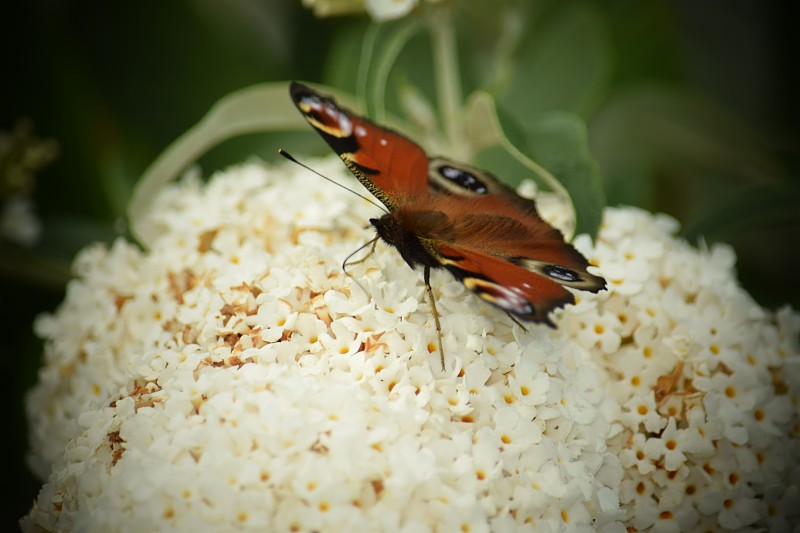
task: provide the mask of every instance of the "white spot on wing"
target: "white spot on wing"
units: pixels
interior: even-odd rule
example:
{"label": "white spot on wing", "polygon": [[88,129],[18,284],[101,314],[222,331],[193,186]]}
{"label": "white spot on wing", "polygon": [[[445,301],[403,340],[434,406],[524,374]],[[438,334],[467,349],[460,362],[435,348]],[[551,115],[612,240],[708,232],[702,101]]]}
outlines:
{"label": "white spot on wing", "polygon": [[341,129],[345,136],[349,136],[352,132],[353,128],[351,120],[345,114],[340,114],[340,118],[339,123]]}
{"label": "white spot on wing", "polygon": [[464,283],[467,287],[474,291],[482,298],[510,312],[520,314],[528,314],[533,312],[533,308],[527,299],[523,291],[518,287],[510,287],[477,278],[465,278]]}

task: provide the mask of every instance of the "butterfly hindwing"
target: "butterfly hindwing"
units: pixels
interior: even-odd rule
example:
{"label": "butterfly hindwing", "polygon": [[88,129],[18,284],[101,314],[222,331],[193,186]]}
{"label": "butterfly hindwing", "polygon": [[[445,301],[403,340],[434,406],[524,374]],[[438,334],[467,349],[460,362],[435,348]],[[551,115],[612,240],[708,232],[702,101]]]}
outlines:
{"label": "butterfly hindwing", "polygon": [[519,197],[519,202],[510,202],[497,195],[485,195],[469,201],[470,212],[463,213],[458,204],[444,203],[439,204],[450,225],[440,224],[435,231],[428,232],[430,249],[439,262],[480,297],[523,319],[552,325],[547,314],[554,309],[575,301],[573,296],[565,287],[595,292],[605,288],[605,280],[588,272],[588,261],[571,245],[565,242],[560,232],[540,219],[533,208],[534,203]]}
{"label": "butterfly hindwing", "polygon": [[[432,191],[443,192],[462,199],[469,204],[469,212],[462,214],[452,213],[453,227],[444,238],[434,244],[440,253],[446,268],[484,299],[523,319],[548,323],[547,312],[575,300],[564,287],[596,292],[605,288],[605,280],[588,272],[588,262],[573,246],[565,241],[561,233],[540,218],[533,200],[522,197],[487,171],[439,157],[431,157],[429,167],[429,178]],[[443,247],[456,255],[443,253]],[[456,257],[465,258],[459,262]]]}
{"label": "butterfly hindwing", "polygon": [[515,316],[525,320],[553,325],[548,315],[552,310],[574,302],[574,296],[560,284],[542,275],[533,273],[504,259],[451,246],[442,245],[438,249],[445,267],[469,289],[476,293],[479,297]]}

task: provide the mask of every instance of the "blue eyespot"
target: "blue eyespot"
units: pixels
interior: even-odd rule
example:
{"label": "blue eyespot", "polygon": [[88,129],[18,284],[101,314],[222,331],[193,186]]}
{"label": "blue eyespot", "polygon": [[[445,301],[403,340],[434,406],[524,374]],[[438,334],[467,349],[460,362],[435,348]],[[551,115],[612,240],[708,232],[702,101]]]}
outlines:
{"label": "blue eyespot", "polygon": [[488,189],[485,184],[480,181],[472,174],[466,171],[450,166],[441,166],[438,170],[443,177],[467,190],[480,194],[484,194],[488,193]]}

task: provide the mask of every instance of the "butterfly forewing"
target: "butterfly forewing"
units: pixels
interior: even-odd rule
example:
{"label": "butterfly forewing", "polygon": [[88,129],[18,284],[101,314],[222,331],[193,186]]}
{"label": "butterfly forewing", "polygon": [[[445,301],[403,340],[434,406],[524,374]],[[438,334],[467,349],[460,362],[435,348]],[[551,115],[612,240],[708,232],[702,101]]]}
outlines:
{"label": "butterfly forewing", "polygon": [[397,198],[426,195],[428,191],[428,157],[420,146],[399,134],[381,127],[338,106],[332,99],[321,96],[311,89],[294,81],[290,88],[291,97],[308,122],[340,157],[352,172],[366,188],[391,210],[397,207]]}

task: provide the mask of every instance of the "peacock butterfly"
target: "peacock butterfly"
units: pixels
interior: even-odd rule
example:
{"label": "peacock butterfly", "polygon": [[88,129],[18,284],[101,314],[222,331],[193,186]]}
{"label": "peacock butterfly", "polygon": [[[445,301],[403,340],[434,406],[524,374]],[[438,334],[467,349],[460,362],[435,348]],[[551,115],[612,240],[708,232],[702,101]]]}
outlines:
{"label": "peacock butterfly", "polygon": [[429,281],[431,269],[445,268],[479,297],[520,319],[556,327],[548,315],[553,310],[575,302],[574,296],[565,287],[596,293],[606,287],[605,279],[587,272],[588,262],[562,235],[539,216],[534,201],[521,196],[488,172],[441,157],[429,157],[419,145],[394,131],[376,124],[337,105],[335,101],[300,83],[291,82],[290,96],[308,122],[339,156],[354,175],[388,209],[385,215],[370,220],[380,238],[395,248],[410,267],[421,266],[436,325],[443,368],[444,363],[438,314]]}

